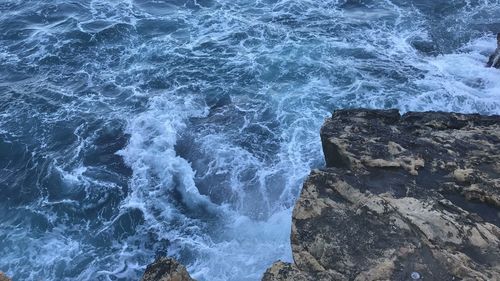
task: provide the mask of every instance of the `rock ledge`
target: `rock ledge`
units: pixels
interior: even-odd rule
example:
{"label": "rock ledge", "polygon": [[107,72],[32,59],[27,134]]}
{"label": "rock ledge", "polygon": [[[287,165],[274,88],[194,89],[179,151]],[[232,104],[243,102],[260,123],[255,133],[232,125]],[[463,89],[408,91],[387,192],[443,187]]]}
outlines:
{"label": "rock ledge", "polygon": [[338,110],[324,124],[320,132],[327,168],[313,171],[304,184],[302,192],[294,210],[291,236],[294,264],[276,262],[264,275],[264,281],[296,280],[500,280],[500,116],[486,116],[433,112],[400,114],[395,110]]}

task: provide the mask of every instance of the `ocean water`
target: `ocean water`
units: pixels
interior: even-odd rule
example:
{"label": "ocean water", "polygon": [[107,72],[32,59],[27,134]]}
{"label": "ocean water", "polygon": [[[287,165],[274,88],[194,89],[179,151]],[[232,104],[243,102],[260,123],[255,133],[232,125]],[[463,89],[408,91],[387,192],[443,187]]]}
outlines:
{"label": "ocean water", "polygon": [[138,280],[146,267],[157,256],[169,254],[186,264],[191,275],[200,280],[258,280],[274,260],[292,261],[289,237],[293,204],[310,169],[324,166],[318,130],[325,118],[335,109],[357,107],[454,111],[468,113],[500,114],[500,71],[483,67],[496,45],[494,33],[500,32],[500,2],[496,0],[232,0],[49,0],[43,1],[1,0],[0,11],[0,269],[17,280]]}

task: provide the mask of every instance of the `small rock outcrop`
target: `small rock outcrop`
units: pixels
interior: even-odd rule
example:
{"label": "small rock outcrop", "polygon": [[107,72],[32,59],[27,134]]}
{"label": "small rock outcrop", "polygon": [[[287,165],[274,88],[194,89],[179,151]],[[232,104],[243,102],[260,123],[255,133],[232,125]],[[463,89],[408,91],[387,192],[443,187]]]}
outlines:
{"label": "small rock outcrop", "polygon": [[287,263],[280,261],[273,264],[272,267],[267,270],[264,274],[262,281],[279,281],[284,280],[303,281],[307,281],[312,280],[313,276],[309,275],[307,272],[299,270],[294,264]]}
{"label": "small rock outcrop", "polygon": [[175,259],[162,257],[163,258],[158,258],[155,262],[147,266],[146,270],[141,280],[142,281],[196,281],[191,278],[185,267],[176,261]]}
{"label": "small rock outcrop", "polygon": [[7,277],[4,273],[0,271],[0,281],[11,281],[11,279]]}
{"label": "small rock outcrop", "polygon": [[294,209],[291,239],[294,264],[278,262],[266,271],[262,280],[269,281],[300,280],[367,280],[500,280],[500,116],[488,116],[433,112],[400,114],[395,110],[338,110],[325,123],[320,132],[327,168],[312,171],[305,184]]}
{"label": "small rock outcrop", "polygon": [[495,52],[491,55],[487,64],[487,67],[491,67],[498,68],[500,69],[500,33],[498,33],[497,36],[497,48]]}

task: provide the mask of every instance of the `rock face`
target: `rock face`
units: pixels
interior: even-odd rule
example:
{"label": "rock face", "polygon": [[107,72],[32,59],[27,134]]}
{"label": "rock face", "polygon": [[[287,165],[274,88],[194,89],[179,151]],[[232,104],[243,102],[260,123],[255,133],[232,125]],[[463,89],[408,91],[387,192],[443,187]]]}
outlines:
{"label": "rock face", "polygon": [[294,209],[291,239],[295,264],[276,263],[264,274],[264,281],[300,280],[471,280],[500,280],[500,116],[487,116],[432,112],[424,113],[409,113],[402,116],[396,110],[340,110],[327,120],[320,131],[327,168],[313,171],[305,183],[300,197]]}
{"label": "rock face", "polygon": [[185,267],[172,258],[159,258],[153,263],[147,266],[146,270],[141,280],[142,281],[196,281],[191,278]]}
{"label": "rock face", "polygon": [[497,36],[497,48],[494,54],[491,55],[487,64],[487,67],[492,67],[499,68],[500,70],[500,33],[498,33]]}

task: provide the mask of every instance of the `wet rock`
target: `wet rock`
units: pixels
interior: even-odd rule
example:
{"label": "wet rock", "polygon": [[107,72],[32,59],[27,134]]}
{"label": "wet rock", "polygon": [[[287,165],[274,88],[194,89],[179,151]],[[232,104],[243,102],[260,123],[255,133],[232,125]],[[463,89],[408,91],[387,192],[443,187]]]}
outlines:
{"label": "wet rock", "polygon": [[394,110],[340,110],[327,120],[320,131],[327,167],[321,170],[314,170],[304,184],[301,195],[294,208],[291,238],[294,264],[275,263],[266,273],[263,280],[484,280],[500,280],[500,116],[488,116],[433,112],[400,114]]}
{"label": "wet rock", "polygon": [[175,259],[162,257],[163,258],[158,258],[155,262],[147,266],[146,270],[141,280],[142,281],[196,281],[191,278],[185,267],[176,261]]}
{"label": "wet rock", "polygon": [[491,55],[487,64],[487,67],[491,67],[500,68],[500,33],[498,33],[497,36],[497,48],[495,52]]}
{"label": "wet rock", "polygon": [[7,277],[4,273],[0,271],[0,281],[11,281],[11,279]]}

